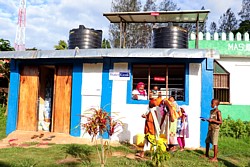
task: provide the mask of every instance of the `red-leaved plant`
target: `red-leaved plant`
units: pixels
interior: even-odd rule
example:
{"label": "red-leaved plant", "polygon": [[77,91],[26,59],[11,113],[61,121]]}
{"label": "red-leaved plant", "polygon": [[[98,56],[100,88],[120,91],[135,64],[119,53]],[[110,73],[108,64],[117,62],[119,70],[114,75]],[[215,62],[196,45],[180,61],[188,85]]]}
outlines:
{"label": "red-leaved plant", "polygon": [[[88,109],[82,116],[88,120],[86,122],[82,124],[82,127],[85,131],[87,133],[92,137],[92,141],[94,141],[95,142],[101,166],[104,166],[106,162],[107,156],[107,152],[109,148],[109,142],[106,141],[104,144],[102,135],[105,133],[108,133],[108,140],[110,140],[110,138],[116,131],[117,133],[117,128],[122,125],[122,123],[119,119],[115,119],[111,117],[108,113],[101,108],[97,109],[93,108]],[[98,148],[97,137],[101,138],[100,139],[101,149],[101,155]],[[106,153],[105,151],[106,149]]]}

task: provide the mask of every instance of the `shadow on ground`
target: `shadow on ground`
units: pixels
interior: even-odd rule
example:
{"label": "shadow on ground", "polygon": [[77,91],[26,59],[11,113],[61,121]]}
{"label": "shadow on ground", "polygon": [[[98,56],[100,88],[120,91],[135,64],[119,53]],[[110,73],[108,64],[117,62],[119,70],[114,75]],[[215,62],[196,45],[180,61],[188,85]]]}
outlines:
{"label": "shadow on ground", "polygon": [[3,167],[11,167],[11,165],[7,163],[0,161],[0,166]]}
{"label": "shadow on ground", "polygon": [[[220,158],[218,158],[218,161],[224,164],[225,166],[230,167],[239,167],[235,164],[234,164],[231,162],[227,160]],[[198,156],[200,156],[204,154],[204,151],[200,150],[186,150],[189,152],[194,154]]]}

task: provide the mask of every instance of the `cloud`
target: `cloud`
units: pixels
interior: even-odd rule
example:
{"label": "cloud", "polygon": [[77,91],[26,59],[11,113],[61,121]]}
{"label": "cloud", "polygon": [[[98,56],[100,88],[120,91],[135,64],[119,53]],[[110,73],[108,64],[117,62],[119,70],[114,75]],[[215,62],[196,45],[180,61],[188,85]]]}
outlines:
{"label": "cloud", "polygon": [[[26,19],[26,47],[31,48],[35,47],[39,49],[54,49],[53,46],[57,44],[59,40],[63,40],[67,41],[69,34],[69,30],[74,28],[78,28],[79,25],[86,25],[84,27],[104,30],[106,34],[109,30],[107,28],[109,24],[108,20],[102,16],[103,13],[110,11],[111,0],[80,1],[76,0],[72,1],[64,0],[54,0],[50,1],[38,0],[27,0]],[[0,25],[1,32],[0,33],[0,38],[4,38],[11,41],[12,46],[14,46],[14,41],[16,29],[17,14],[19,2],[15,4],[11,2],[4,2],[0,0],[0,21],[6,23]],[[4,7],[1,5],[4,4]]]}
{"label": "cloud", "polygon": [[[93,28],[97,30],[103,30],[103,38],[108,38],[109,21],[102,14],[110,11],[111,5],[111,0],[90,0],[92,1],[83,0],[27,0],[26,18],[26,47],[31,48],[35,47],[39,49],[48,50],[54,49],[53,46],[57,44],[59,40],[68,40],[69,30],[76,28],[80,25],[83,25],[88,28]],[[199,9],[204,5],[206,9],[210,9],[209,20],[214,20],[217,22],[220,17],[230,6],[237,16],[237,12],[241,9],[241,0],[191,0],[180,0],[174,1],[183,10],[195,10]],[[0,38],[10,40],[12,46],[14,46],[14,42],[15,36],[19,2],[19,0],[14,0],[8,1],[4,0],[0,0]]]}

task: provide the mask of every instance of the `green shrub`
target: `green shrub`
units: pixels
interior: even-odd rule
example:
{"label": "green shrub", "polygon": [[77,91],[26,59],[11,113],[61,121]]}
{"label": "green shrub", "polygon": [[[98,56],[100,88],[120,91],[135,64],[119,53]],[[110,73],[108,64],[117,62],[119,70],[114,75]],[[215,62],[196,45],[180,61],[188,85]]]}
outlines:
{"label": "green shrub", "polygon": [[239,119],[235,121],[234,119],[233,121],[229,115],[228,118],[224,119],[222,125],[221,124],[220,136],[223,137],[228,137],[239,138],[243,138],[250,137],[250,121],[243,121]]}

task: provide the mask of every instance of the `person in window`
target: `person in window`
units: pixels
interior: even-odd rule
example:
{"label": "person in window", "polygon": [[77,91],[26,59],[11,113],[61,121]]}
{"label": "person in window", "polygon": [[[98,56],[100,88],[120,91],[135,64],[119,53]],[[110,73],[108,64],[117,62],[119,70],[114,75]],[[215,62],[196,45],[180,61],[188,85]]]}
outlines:
{"label": "person in window", "polygon": [[158,90],[158,86],[154,86],[152,90],[153,96],[157,96]]}
{"label": "person in window", "polygon": [[145,84],[143,82],[139,82],[136,87],[136,89],[132,91],[132,98],[135,100],[147,100],[147,93],[145,89],[144,90]]}

